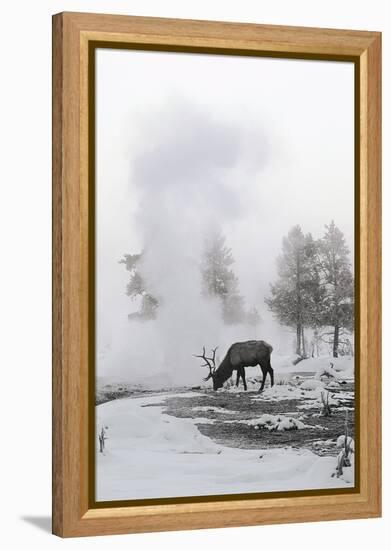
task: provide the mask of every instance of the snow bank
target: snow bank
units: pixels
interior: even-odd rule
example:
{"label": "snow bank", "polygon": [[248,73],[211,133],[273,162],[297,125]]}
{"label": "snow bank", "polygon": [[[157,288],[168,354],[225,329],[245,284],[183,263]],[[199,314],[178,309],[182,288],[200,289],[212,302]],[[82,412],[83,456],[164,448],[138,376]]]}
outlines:
{"label": "snow bank", "polygon": [[[345,446],[345,435],[338,436],[336,444],[337,448],[344,448]],[[354,441],[352,437],[348,436],[347,439],[347,444],[349,448],[353,451],[354,451]]]}
{"label": "snow bank", "polygon": [[[212,440],[202,435],[189,419],[178,419],[171,416],[162,414],[160,405],[164,396],[160,395],[143,398],[127,398],[106,403],[98,407],[97,422],[98,427],[104,424],[109,427],[108,436],[110,440],[121,440],[131,448],[135,449],[147,447],[151,450],[159,450],[163,445],[166,450],[177,452],[210,452],[217,453],[219,449]],[[144,405],[157,405],[149,408]],[[176,393],[175,397],[182,396]],[[112,449],[113,445],[107,445]]]}
{"label": "snow bank", "polygon": [[[277,402],[287,400],[300,400],[302,403],[297,405],[297,409],[302,410],[314,408],[322,406],[322,400],[321,393],[328,394],[328,401],[329,405],[339,407],[339,410],[353,410],[354,392],[348,391],[343,391],[344,386],[337,382],[332,382],[327,385],[320,380],[312,378],[298,378],[294,377],[286,384],[276,385],[272,387],[266,387],[264,391],[260,394],[256,393],[252,399],[253,402]],[[338,392],[332,392],[335,388]]]}
{"label": "snow bank", "polygon": [[[265,449],[249,450],[228,448],[218,444],[200,433],[195,424],[200,419],[183,419],[163,414],[158,403],[174,394],[121,399],[97,406],[97,433],[103,425],[108,426],[105,453],[96,452],[96,492],[98,501],[172,497],[200,495],[246,493],[326,488],[346,486],[346,480],[331,475],[335,472],[335,457],[320,457],[307,450],[279,449]],[[281,425],[286,421],[281,418]]]}
{"label": "snow bank", "polygon": [[312,408],[317,407],[323,407],[322,392],[328,399],[328,404],[338,407],[340,406],[339,394],[337,399],[332,393],[325,390],[321,387],[320,387],[309,393],[308,397],[304,401],[304,403],[297,405],[297,409],[303,410]]}
{"label": "snow bank", "polygon": [[323,366],[319,367],[315,375],[315,379],[320,380],[323,376],[327,376],[329,378],[334,378],[338,380],[339,376],[335,370],[334,371],[333,365],[331,362],[329,366]]}
{"label": "snow bank", "polygon": [[275,372],[287,371],[293,367],[293,362],[297,359],[297,355],[290,356],[292,355],[287,355],[283,356],[273,353],[271,357],[271,360],[272,366]]}
{"label": "snow bank", "polygon": [[330,368],[330,363],[333,363],[333,370],[344,377],[348,376],[353,377],[354,373],[354,358],[350,357],[344,357],[334,358],[329,355],[305,359],[294,365],[293,362],[296,356],[280,356],[273,353],[271,357],[271,362],[275,372],[296,373],[316,372],[322,368]]}
{"label": "snow bank", "polygon": [[268,414],[265,414],[260,417],[255,419],[240,421],[250,426],[254,426],[255,429],[266,429],[270,431],[279,431],[296,430],[300,430],[309,427],[302,422],[294,418],[280,415],[276,416]]}
{"label": "snow bank", "polygon": [[274,402],[279,401],[295,399],[302,399],[304,394],[301,390],[299,386],[292,383],[276,385],[272,387],[266,387],[262,393],[256,393],[252,401],[270,401]]}
{"label": "snow bank", "polygon": [[[354,440],[348,436],[342,435],[338,437],[336,444],[337,448],[342,448],[337,458],[336,474],[334,473],[339,479],[345,481],[345,483],[351,484],[354,479]],[[345,447],[345,443],[347,444]]]}
{"label": "snow bank", "polygon": [[320,388],[324,389],[324,386],[322,382],[318,379],[314,378],[315,379],[310,379],[306,380],[301,384],[300,388],[303,390],[317,390],[315,389]]}
{"label": "snow bank", "polygon": [[340,383],[336,381],[331,381],[324,387],[328,390],[339,390],[341,387]]}

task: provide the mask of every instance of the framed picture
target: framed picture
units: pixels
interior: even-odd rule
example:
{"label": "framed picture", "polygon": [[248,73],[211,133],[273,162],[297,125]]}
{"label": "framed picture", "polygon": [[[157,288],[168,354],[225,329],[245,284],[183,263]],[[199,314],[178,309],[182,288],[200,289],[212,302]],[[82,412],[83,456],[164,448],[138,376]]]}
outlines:
{"label": "framed picture", "polygon": [[380,107],[381,33],[371,32],[72,13],[62,13],[53,17],[53,532],[61,537],[353,518],[376,517],[381,514],[380,361],[380,224],[381,144]]}

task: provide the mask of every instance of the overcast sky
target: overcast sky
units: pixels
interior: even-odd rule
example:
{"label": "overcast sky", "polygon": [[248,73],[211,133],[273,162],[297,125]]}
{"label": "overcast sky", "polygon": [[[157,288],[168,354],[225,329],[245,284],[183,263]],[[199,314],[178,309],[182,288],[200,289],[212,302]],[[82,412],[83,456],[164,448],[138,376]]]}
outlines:
{"label": "overcast sky", "polygon": [[[137,253],[146,245],[167,252],[167,259],[149,265],[152,286],[162,284],[153,278],[161,265],[180,293],[183,276],[176,281],[174,269],[186,270],[200,251],[202,233],[210,226],[222,229],[236,261],[235,268],[247,305],[264,309],[263,299],[275,274],[275,260],[280,252],[282,239],[293,225],[299,224],[316,238],[322,236],[325,224],[333,219],[344,233],[350,248],[353,244],[354,220],[354,66],[349,63],[129,51],[123,50],[98,50],[96,79],[97,105],[97,276],[98,348],[111,340],[113,330],[132,308],[124,292],[127,274],[118,261],[124,253]],[[164,287],[162,292],[172,293],[174,289]],[[269,314],[262,310],[266,323]],[[174,240],[177,247],[169,248]]]}

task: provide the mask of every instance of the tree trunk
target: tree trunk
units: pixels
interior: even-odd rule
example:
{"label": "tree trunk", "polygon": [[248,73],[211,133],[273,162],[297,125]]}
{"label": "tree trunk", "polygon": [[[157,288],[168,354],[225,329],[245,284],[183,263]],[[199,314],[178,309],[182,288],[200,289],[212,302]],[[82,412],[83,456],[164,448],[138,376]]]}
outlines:
{"label": "tree trunk", "polygon": [[301,326],[299,322],[297,325],[297,335],[296,350],[296,354],[300,356],[301,356]]}
{"label": "tree trunk", "polygon": [[335,325],[334,330],[333,349],[333,356],[334,358],[338,358],[338,354],[339,338],[339,326],[337,325]]}
{"label": "tree trunk", "polygon": [[305,357],[306,355],[305,343],[304,334],[304,328],[302,325],[301,330],[302,346],[302,356]]}
{"label": "tree trunk", "polygon": [[301,323],[302,319],[301,312],[300,277],[300,257],[298,251],[296,254],[296,294],[297,300],[296,309],[297,331],[297,339],[296,354],[302,357],[301,348],[302,327]]}

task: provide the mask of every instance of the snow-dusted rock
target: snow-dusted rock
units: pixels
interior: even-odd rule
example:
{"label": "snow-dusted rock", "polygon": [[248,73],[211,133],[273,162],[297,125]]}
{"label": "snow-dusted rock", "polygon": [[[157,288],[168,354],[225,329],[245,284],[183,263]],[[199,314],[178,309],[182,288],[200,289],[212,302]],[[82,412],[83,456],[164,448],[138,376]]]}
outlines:
{"label": "snow-dusted rock", "polygon": [[326,377],[338,379],[339,377],[338,373],[335,370],[332,363],[331,362],[329,366],[321,366],[318,370],[315,375],[315,379],[319,380],[324,376],[328,376]]}
{"label": "snow-dusted rock", "polygon": [[308,427],[302,422],[294,418],[280,415],[276,416],[276,415],[265,414],[260,417],[253,419],[247,420],[241,422],[258,429],[266,429],[270,431],[300,430]]}
{"label": "snow-dusted rock", "polygon": [[331,390],[336,389],[340,389],[340,383],[334,380],[327,384],[326,389]]}

